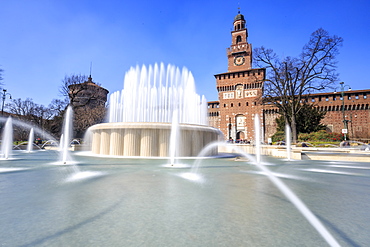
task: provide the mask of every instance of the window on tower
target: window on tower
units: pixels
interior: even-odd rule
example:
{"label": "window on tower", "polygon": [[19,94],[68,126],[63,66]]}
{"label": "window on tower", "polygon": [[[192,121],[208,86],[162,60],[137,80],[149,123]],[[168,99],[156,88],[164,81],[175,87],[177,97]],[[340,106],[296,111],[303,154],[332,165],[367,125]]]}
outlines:
{"label": "window on tower", "polygon": [[242,39],[240,35],[238,37],[237,35],[236,42],[237,44],[242,41]]}

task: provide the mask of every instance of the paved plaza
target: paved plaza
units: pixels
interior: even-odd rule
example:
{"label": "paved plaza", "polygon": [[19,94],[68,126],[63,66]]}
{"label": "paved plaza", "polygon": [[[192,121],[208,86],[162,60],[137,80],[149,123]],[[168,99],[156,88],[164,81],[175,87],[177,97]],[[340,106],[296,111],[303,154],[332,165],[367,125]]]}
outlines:
{"label": "paved plaza", "polygon": [[[255,165],[246,161],[230,158],[208,159],[201,161],[195,177],[188,177],[194,160],[188,159],[179,161],[182,165],[175,168],[168,167],[167,160],[159,159],[151,160],[145,159],[101,158],[78,155],[73,155],[77,165],[55,165],[58,156],[56,151],[47,150],[28,153],[15,151],[11,160],[0,160],[0,246],[7,246],[327,246],[326,242],[299,212]],[[370,202],[370,163],[319,161],[288,161],[263,156],[261,161],[298,196],[342,246],[366,246],[370,241],[369,231],[370,227],[368,206]]]}

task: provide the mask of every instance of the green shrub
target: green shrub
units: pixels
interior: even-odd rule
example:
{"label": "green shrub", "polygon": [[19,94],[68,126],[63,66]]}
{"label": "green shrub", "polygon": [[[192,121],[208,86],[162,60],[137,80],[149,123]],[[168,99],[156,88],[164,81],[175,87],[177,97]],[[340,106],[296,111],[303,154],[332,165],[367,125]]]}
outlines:
{"label": "green shrub", "polygon": [[310,134],[306,133],[301,133],[300,135],[299,133],[298,140],[303,141],[309,141],[310,139]]}
{"label": "green shrub", "polygon": [[334,142],[338,142],[343,140],[343,135],[339,133],[331,133],[327,132],[324,130],[320,130],[320,131],[307,134],[302,134],[304,133],[299,134],[298,139],[300,141],[315,141]]}
{"label": "green shrub", "polygon": [[272,137],[272,142],[284,141],[285,139],[285,132],[283,131],[277,131]]}
{"label": "green shrub", "polygon": [[[320,131],[309,133],[300,133],[298,136],[298,141],[301,142],[313,142],[332,143],[339,142],[343,141],[343,136],[341,133],[337,133],[327,132],[324,130],[320,130]],[[272,142],[285,141],[286,137],[285,136],[285,132],[283,131],[277,131],[272,137]]]}

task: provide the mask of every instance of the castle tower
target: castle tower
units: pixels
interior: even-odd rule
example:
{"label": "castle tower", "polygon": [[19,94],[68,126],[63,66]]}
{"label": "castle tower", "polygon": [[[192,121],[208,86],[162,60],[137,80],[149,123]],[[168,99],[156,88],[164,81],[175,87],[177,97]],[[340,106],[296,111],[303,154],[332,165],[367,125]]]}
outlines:
{"label": "castle tower", "polygon": [[252,59],[252,49],[251,44],[247,43],[248,33],[246,26],[246,22],[243,15],[239,12],[234,19],[234,24],[233,22],[234,27],[231,33],[232,38],[232,42],[230,47],[227,52],[228,62],[228,71],[233,71],[246,70],[251,69]]}
{"label": "castle tower", "polygon": [[90,74],[87,81],[77,84],[73,84],[68,86],[69,92],[70,104],[73,108],[74,114],[74,125],[75,137],[82,138],[87,129],[91,126],[102,122],[106,114],[106,110],[105,105],[107,101],[108,90],[100,86],[92,81],[92,78]]}
{"label": "castle tower", "polygon": [[91,74],[88,78],[88,80],[82,83],[76,84],[72,84],[68,86],[69,90],[69,96],[71,104],[74,107],[79,107],[84,106],[95,107],[99,105],[103,105],[104,106],[107,100],[107,96],[109,92],[108,90],[98,85],[92,81],[92,79]]}
{"label": "castle tower", "polygon": [[227,48],[228,72],[215,75],[219,101],[220,129],[223,133],[226,139],[231,138],[235,140],[241,139],[244,140],[254,140],[254,118],[258,113],[261,118],[261,123],[263,123],[262,118],[262,105],[263,81],[265,78],[265,68],[252,69],[252,46],[247,42],[248,32],[244,16],[240,12],[234,17],[233,28],[231,35],[232,39],[231,46]]}

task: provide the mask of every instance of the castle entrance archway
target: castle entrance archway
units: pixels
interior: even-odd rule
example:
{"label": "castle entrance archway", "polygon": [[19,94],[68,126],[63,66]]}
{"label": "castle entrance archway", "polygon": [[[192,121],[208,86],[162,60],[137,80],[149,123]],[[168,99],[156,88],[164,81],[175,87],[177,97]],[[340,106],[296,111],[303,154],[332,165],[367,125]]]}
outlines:
{"label": "castle entrance archway", "polygon": [[236,138],[237,140],[240,139],[244,140],[246,137],[246,125],[245,127],[246,118],[243,114],[239,114],[235,116],[236,128]]}
{"label": "castle entrance archway", "polygon": [[243,140],[247,138],[245,138],[245,133],[243,131],[239,131],[238,133],[237,131],[236,137],[237,141],[239,139]]}

